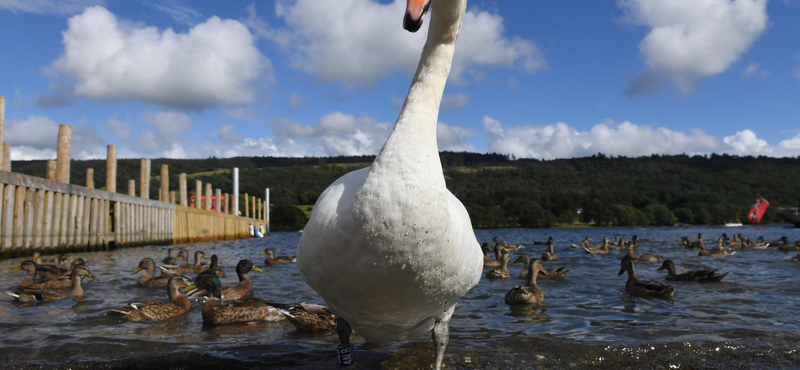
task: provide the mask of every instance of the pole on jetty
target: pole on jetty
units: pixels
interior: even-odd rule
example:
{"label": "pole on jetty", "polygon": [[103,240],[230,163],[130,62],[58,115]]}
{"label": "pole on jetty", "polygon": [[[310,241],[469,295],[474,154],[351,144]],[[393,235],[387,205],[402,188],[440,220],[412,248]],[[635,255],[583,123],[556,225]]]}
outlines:
{"label": "pole on jetty", "polygon": [[169,202],[169,172],[167,164],[161,164],[161,177],[160,181],[161,187],[160,191],[161,197],[161,202]]}
{"label": "pole on jetty", "polygon": [[106,182],[106,191],[112,193],[116,193],[117,169],[117,147],[114,145],[107,145]]}
{"label": "pole on jetty", "polygon": [[94,171],[93,168],[88,168],[86,174],[86,184],[85,186],[90,189],[95,189],[94,175]]}
{"label": "pole on jetty", "polygon": [[150,167],[150,160],[145,158],[141,158],[140,175],[140,198],[149,199]]}
{"label": "pole on jetty", "polygon": [[233,171],[233,210],[235,216],[239,216],[239,168],[234,168]]}
{"label": "pole on jetty", "polygon": [[270,189],[268,188],[266,188],[266,198],[265,202],[266,206],[266,211],[265,220],[268,224],[270,220]]}
{"label": "pole on jetty", "polygon": [[3,153],[2,170],[4,171],[11,172],[11,144],[9,143],[3,143]]}
{"label": "pole on jetty", "polygon": [[212,184],[208,183],[206,183],[204,209],[208,211],[212,211]]}
{"label": "pole on jetty", "polygon": [[135,180],[129,180],[128,183],[128,195],[134,197],[136,196],[135,187]]}
{"label": "pole on jetty", "polygon": [[201,200],[202,198],[202,183],[200,180],[196,180],[195,199],[195,208],[200,209],[202,208]]}
{"label": "pole on jetty", "polygon": [[169,199],[169,203],[171,204],[175,204],[176,202],[176,192],[174,191],[170,191]]}
{"label": "pole on jetty", "polygon": [[[5,118],[5,97],[2,95],[0,95],[0,143],[4,142],[3,141],[4,120]],[[0,153],[0,164],[4,163],[4,153]]]}
{"label": "pole on jetty", "polygon": [[222,200],[222,198],[221,189],[217,188],[215,194],[215,207],[214,211],[217,212],[221,212],[222,210],[221,204]]}
{"label": "pole on jetty", "polygon": [[179,176],[179,193],[180,205],[183,206],[188,206],[187,182],[187,177],[186,173],[181,173]]}
{"label": "pole on jetty", "polygon": [[54,160],[48,160],[47,163],[47,179],[51,181],[56,181],[56,161]]}
{"label": "pole on jetty", "polygon": [[70,182],[70,166],[71,144],[72,127],[69,125],[63,124],[59,126],[57,149],[57,162],[56,177],[58,182],[69,184]]}
{"label": "pole on jetty", "polygon": [[225,199],[225,204],[224,213],[226,214],[230,214],[230,210],[231,208],[230,206],[231,202],[231,198],[230,194],[227,193],[226,192],[224,197]]}

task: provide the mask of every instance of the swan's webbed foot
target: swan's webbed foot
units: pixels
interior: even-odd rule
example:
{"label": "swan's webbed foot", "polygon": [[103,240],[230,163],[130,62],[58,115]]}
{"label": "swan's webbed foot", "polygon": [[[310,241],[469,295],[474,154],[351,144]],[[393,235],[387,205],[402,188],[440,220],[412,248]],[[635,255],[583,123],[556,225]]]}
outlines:
{"label": "swan's webbed foot", "polygon": [[338,355],[340,367],[348,367],[355,364],[355,358],[353,346],[350,342],[350,338],[352,330],[348,322],[340,317],[336,319],[337,332],[340,342],[340,344],[336,347]]}
{"label": "swan's webbed foot", "polygon": [[438,370],[441,369],[442,364],[445,351],[447,346],[449,342],[449,317],[448,319],[435,322],[432,335],[435,348],[436,355],[435,359],[434,370]]}

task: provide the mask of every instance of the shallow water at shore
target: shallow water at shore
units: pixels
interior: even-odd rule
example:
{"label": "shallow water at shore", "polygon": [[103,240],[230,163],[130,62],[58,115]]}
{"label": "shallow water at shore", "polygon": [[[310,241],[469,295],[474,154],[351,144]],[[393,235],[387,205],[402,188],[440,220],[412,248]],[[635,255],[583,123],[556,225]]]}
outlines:
{"label": "shallow water at shore", "polygon": [[[511,267],[512,279],[497,281],[483,279],[458,305],[451,323],[451,339],[445,362],[448,368],[462,369],[591,368],[798,368],[800,360],[796,347],[800,337],[800,285],[798,281],[799,263],[785,260],[795,252],[785,253],[776,249],[740,251],[731,258],[699,257],[679,244],[681,235],[695,236],[702,231],[707,240],[732,231],[774,240],[785,234],[792,241],[800,239],[800,230],[781,227],[693,228],[537,230],[475,230],[480,242],[496,235],[512,244],[526,244],[520,252],[538,257],[544,248],[530,242],[554,236],[559,260],[544,263],[545,267],[567,267],[572,270],[563,281],[539,281],[547,300],[544,306],[527,309],[512,309],[502,302],[506,291],[523,281],[516,278],[523,266]],[[160,323],[123,323],[105,312],[134,301],[166,298],[166,290],[137,288],[138,275],[130,275],[140,259],[148,256],[159,262],[166,254],[166,247],[157,246],[80,254],[100,281],[85,281],[86,296],[80,301],[67,300],[28,306],[13,302],[10,297],[0,298],[0,368],[31,368],[36,367],[133,369],[164,368],[251,368],[336,369],[335,337],[297,333],[289,322],[203,328],[198,302],[187,315]],[[623,293],[626,276],[617,276],[623,251],[612,251],[610,255],[586,255],[583,250],[570,248],[568,243],[578,243],[583,237],[624,236],[629,239],[635,233],[642,239],[638,253],[656,253],[673,260],[679,271],[711,267],[730,274],[719,284],[672,282],[678,291],[672,301],[633,298]],[[257,254],[266,247],[273,247],[280,255],[293,254],[300,233],[276,233],[265,239],[207,243],[183,246],[192,253],[198,249],[218,255],[228,276],[222,279],[223,285],[235,285],[234,266],[239,259],[247,258],[264,269],[263,257]],[[433,358],[433,345],[428,337],[384,345],[355,342],[360,369],[428,368]],[[320,302],[292,264],[266,267],[263,274],[251,273],[256,296],[277,302]],[[0,287],[13,290],[24,274],[9,274],[23,259],[0,261]],[[663,280],[659,262],[636,262],[639,279]]]}

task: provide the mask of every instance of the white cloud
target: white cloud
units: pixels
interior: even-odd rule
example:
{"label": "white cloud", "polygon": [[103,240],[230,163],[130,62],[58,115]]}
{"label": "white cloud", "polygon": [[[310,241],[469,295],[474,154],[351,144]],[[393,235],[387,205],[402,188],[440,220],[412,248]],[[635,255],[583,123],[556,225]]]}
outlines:
{"label": "white cloud", "polygon": [[223,115],[230,118],[239,119],[254,117],[260,114],[262,112],[258,109],[243,107],[234,107],[236,108],[231,108],[223,110]]}
{"label": "white cloud", "polygon": [[5,9],[16,13],[20,12],[25,13],[48,14],[73,14],[83,11],[85,8],[96,5],[105,5],[105,0],[0,0],[0,9]]}
{"label": "white cloud", "polygon": [[[276,29],[257,17],[254,6],[248,7],[249,17],[246,23],[260,36],[272,40],[288,53],[291,66],[325,80],[336,81],[352,86],[369,86],[385,76],[398,71],[412,73],[416,67],[427,32],[427,26],[415,34],[408,33],[400,26],[406,3],[401,0],[396,0],[388,4],[372,0],[278,0],[275,7],[276,15],[286,23],[286,28]],[[467,11],[464,21],[462,34],[457,44],[451,76],[451,80],[458,83],[465,83],[468,75],[482,76],[481,68],[490,67],[517,68],[533,74],[547,66],[542,53],[533,42],[517,37],[510,38],[505,33],[503,18],[499,15],[473,8]]]}
{"label": "white cloud", "polygon": [[[661,77],[666,78],[684,94],[694,91],[696,79],[712,76],[723,72],[739,59],[742,55],[766,29],[768,22],[766,7],[767,0],[618,0],[619,7],[626,12],[627,18],[630,22],[650,28],[650,32],[638,46],[650,71]],[[632,82],[626,93],[631,95],[653,91],[652,74],[646,73]],[[642,81],[643,77],[651,82]]]}
{"label": "white cloud", "polygon": [[453,151],[457,152],[466,151],[473,152],[477,150],[473,145],[466,142],[467,137],[472,135],[472,133],[465,129],[457,126],[452,126],[442,122],[439,122],[437,126],[437,140],[440,151]]}
{"label": "white cloud", "polygon": [[[12,160],[49,159],[53,159],[56,155],[57,140],[59,125],[48,117],[30,115],[26,120],[14,119],[6,120],[4,132],[4,140],[12,145]],[[97,134],[95,129],[83,124],[72,125],[72,158],[91,159],[100,150],[105,150],[104,140]]]}
{"label": "white cloud", "polygon": [[450,110],[460,108],[465,106],[469,104],[470,100],[469,96],[464,93],[454,93],[452,94],[445,94],[442,99],[441,105],[441,109],[446,110]]}
{"label": "white cloud", "polygon": [[780,142],[776,147],[771,146],[764,140],[759,138],[749,129],[721,139],[695,128],[689,134],[662,127],[655,128],[636,124],[627,121],[617,124],[609,121],[598,124],[588,131],[580,131],[562,122],[551,125],[538,126],[534,125],[505,127],[498,121],[486,115],[483,122],[488,142],[488,151],[513,155],[519,158],[553,159],[591,156],[598,153],[609,155],[635,157],[656,154],[697,154],[726,153],[740,155],[763,155],[779,157],[800,155],[800,136]]}
{"label": "white cloud", "polygon": [[769,70],[763,69],[758,63],[750,62],[747,66],[742,73],[742,77],[749,78],[754,78],[763,79],[768,78],[771,74]]}
{"label": "white cloud", "polygon": [[291,109],[295,109],[299,108],[304,105],[306,100],[304,96],[298,93],[292,93],[290,96],[290,100],[289,105]]}
{"label": "white cloud", "polygon": [[133,100],[182,109],[201,109],[221,103],[251,103],[255,94],[254,81],[266,71],[266,79],[271,79],[271,63],[256,48],[253,37],[245,25],[235,20],[224,20],[215,16],[195,26],[185,33],[175,33],[171,28],[161,31],[156,28],[120,20],[103,7],[92,7],[69,19],[67,30],[63,32],[64,54],[48,68],[52,73],[61,73],[74,80],[73,94],[81,97],[104,100]]}
{"label": "white cloud", "polygon": [[273,135],[278,142],[301,143],[306,151],[317,156],[358,155],[373,154],[377,153],[390,133],[392,124],[384,122],[380,122],[374,118],[367,115],[363,115],[358,117],[340,112],[333,112],[327,114],[311,126],[294,123],[286,120],[279,120],[273,123]]}
{"label": "white cloud", "polygon": [[120,121],[115,118],[111,118],[106,124],[106,130],[119,140],[125,142],[126,142],[130,139],[131,131],[130,127],[127,123]]}
{"label": "white cloud", "polygon": [[235,127],[233,124],[225,124],[220,127],[220,129],[218,133],[219,139],[222,143],[229,144],[233,144],[241,142],[244,136],[240,133],[234,133]]}
{"label": "white cloud", "polygon": [[183,5],[174,0],[169,1],[160,2],[152,4],[154,7],[170,16],[176,22],[187,25],[192,26],[199,22],[200,19],[202,19],[202,15],[196,10]]}

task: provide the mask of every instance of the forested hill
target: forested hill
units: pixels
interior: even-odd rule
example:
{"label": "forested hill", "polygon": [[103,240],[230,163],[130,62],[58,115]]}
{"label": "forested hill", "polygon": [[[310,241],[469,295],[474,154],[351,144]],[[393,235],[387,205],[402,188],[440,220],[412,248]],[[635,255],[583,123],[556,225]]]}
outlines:
{"label": "forested hill", "polygon": [[[721,224],[728,220],[743,219],[759,193],[773,205],[763,220],[768,223],[781,222],[774,206],[797,206],[800,199],[800,158],[739,157],[726,155],[698,156],[656,156],[636,158],[607,157],[602,154],[585,158],[544,161],[523,159],[513,160],[498,154],[486,154],[442,152],[441,156],[448,187],[466,206],[476,227],[544,227],[582,222],[598,225],[636,226],[686,224]],[[293,206],[312,205],[326,186],[347,172],[370,165],[375,156],[306,158],[243,157],[226,159],[213,158],[201,160],[152,159],[151,197],[157,197],[160,164],[169,164],[171,187],[177,188],[177,175],[184,172],[197,179],[227,191],[231,189],[231,168],[240,167],[240,192],[263,196],[265,187],[271,188],[272,218],[275,229],[303,227],[305,215]],[[97,187],[104,187],[105,163],[102,159],[72,162],[72,182],[83,185],[87,168],[94,168]],[[128,179],[139,180],[139,159],[118,161],[118,190],[126,192]],[[14,172],[45,177],[46,161],[20,161],[12,163]],[[190,194],[194,188],[190,181]]]}

